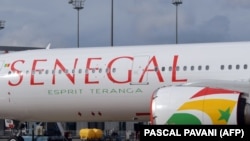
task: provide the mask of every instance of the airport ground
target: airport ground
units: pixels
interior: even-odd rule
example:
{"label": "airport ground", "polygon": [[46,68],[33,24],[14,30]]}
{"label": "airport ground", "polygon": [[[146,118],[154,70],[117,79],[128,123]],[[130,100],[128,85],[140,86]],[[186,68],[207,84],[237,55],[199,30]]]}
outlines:
{"label": "airport ground", "polygon": [[[84,140],[78,139],[72,139],[72,141],[82,141]],[[124,140],[125,141],[140,141],[138,140],[132,139],[130,140]],[[8,141],[8,139],[0,139],[0,141]],[[116,140],[111,140],[114,141]],[[122,141],[123,141],[123,140],[122,140]]]}
{"label": "airport ground", "polygon": [[[50,137],[46,136],[36,136],[35,135],[34,140],[32,140],[32,136],[30,135],[25,135],[27,136],[23,136],[24,140],[24,141],[87,141],[83,139],[82,139],[78,136],[72,137],[72,138],[68,140],[61,136],[54,136]],[[139,139],[134,136],[127,137],[117,136],[104,136],[100,139],[94,139],[91,141],[139,141]],[[0,141],[8,141],[9,136],[0,136]]]}
{"label": "airport ground", "polygon": [[[107,134],[110,137],[115,130],[118,136],[117,138],[119,139],[112,139],[115,141],[136,141],[136,130],[138,123],[139,122],[125,122],[127,123],[121,122],[106,122],[102,123],[78,122],[77,123],[71,124],[64,123],[62,124],[64,129],[68,129],[67,132],[70,129],[70,133],[72,133],[72,137],[73,137],[72,141],[82,141],[79,136],[79,131],[84,128],[97,128],[102,129],[103,133],[103,134],[106,138]],[[0,120],[0,141],[7,141],[8,135],[10,134],[8,130],[6,130],[5,126],[5,122],[2,120]],[[58,133],[56,133],[53,126],[53,128],[48,128],[50,127],[49,125],[55,125],[50,123],[49,124],[47,123],[46,125],[49,135],[58,135]],[[28,123],[28,135],[31,135],[32,131],[31,129],[32,129],[30,125],[34,125],[30,123]],[[28,138],[30,139],[25,139],[25,141],[32,141],[30,137]],[[38,134],[36,127],[33,131]],[[46,141],[45,139],[41,140],[41,139],[37,141]],[[145,123],[144,123],[142,124],[147,124]],[[72,125],[73,125],[75,126],[71,126]],[[69,127],[74,127],[72,128]]]}
{"label": "airport ground", "polygon": [[[83,141],[80,139],[72,139],[72,141]],[[8,139],[0,139],[2,141],[8,141]]]}

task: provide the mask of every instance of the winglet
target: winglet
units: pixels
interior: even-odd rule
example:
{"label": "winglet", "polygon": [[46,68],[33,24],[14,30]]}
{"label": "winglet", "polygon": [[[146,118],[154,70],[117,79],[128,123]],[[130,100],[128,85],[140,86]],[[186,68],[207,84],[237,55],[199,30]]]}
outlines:
{"label": "winglet", "polygon": [[50,49],[51,43],[49,43],[46,47],[46,49]]}

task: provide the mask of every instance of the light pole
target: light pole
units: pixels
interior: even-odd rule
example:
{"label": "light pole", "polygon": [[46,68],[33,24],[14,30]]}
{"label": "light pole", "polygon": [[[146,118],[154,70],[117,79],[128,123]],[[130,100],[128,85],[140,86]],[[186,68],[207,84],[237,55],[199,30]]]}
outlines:
{"label": "light pole", "polygon": [[182,0],[172,0],[172,4],[176,5],[176,44],[178,44],[178,5],[182,4]]}
{"label": "light pole", "polygon": [[0,30],[4,28],[5,24],[5,21],[1,20],[0,21]]}
{"label": "light pole", "polygon": [[68,3],[73,5],[74,9],[78,10],[77,11],[77,46],[79,49],[79,12],[82,8],[83,9],[84,2],[87,0],[69,0],[69,2]]}
{"label": "light pole", "polygon": [[113,47],[113,0],[111,0],[111,47]]}

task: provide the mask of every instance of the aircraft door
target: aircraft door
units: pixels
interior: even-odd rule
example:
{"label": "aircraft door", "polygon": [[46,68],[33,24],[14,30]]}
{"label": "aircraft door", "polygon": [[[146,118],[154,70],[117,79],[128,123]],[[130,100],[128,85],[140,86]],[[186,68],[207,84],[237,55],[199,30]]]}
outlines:
{"label": "aircraft door", "polygon": [[147,55],[142,55],[140,56],[135,56],[133,61],[132,68],[132,76],[131,85],[148,85],[149,81],[148,83],[148,75],[146,71],[144,74],[144,70],[147,65],[149,60],[149,56]]}

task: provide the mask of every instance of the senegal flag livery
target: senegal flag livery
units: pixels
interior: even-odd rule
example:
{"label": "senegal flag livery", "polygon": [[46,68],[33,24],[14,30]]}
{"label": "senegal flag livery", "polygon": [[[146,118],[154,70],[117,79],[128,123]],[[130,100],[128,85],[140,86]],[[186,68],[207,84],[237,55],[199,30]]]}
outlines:
{"label": "senegal flag livery", "polygon": [[[167,121],[167,125],[172,123],[177,124],[183,124],[187,121],[190,122],[186,124],[202,124],[202,120],[207,120],[207,123],[210,122],[213,124],[227,124],[228,121],[231,115],[231,114],[235,114],[236,110],[233,109],[237,106],[235,106],[237,103],[238,93],[232,93],[231,91],[220,89],[205,88],[200,91],[194,95],[186,102],[178,108],[177,112],[172,115]],[[196,114],[201,114],[203,119],[199,118],[200,117]]]}
{"label": "senegal flag livery", "polygon": [[[165,121],[160,121],[166,124],[178,124],[182,125],[185,124],[198,125],[207,124],[211,125],[236,124],[237,122],[236,116],[237,108],[237,104],[240,93],[238,92],[222,89],[203,87],[186,87],[184,88],[180,88],[180,92],[175,88],[174,93],[171,89],[162,93],[161,91],[162,95],[166,94],[168,98],[175,97],[179,99],[176,101],[167,101],[167,103],[165,99],[165,104],[161,104],[161,102],[158,102],[156,107],[155,105],[153,110],[155,110],[157,115],[156,117],[165,117]],[[171,105],[177,108],[169,109],[170,105]],[[157,110],[160,111],[161,114],[157,114]],[[158,101],[163,98],[158,97]],[[158,110],[160,106],[162,111]],[[158,119],[158,121],[160,120],[162,119]],[[167,111],[169,112],[162,112]]]}

